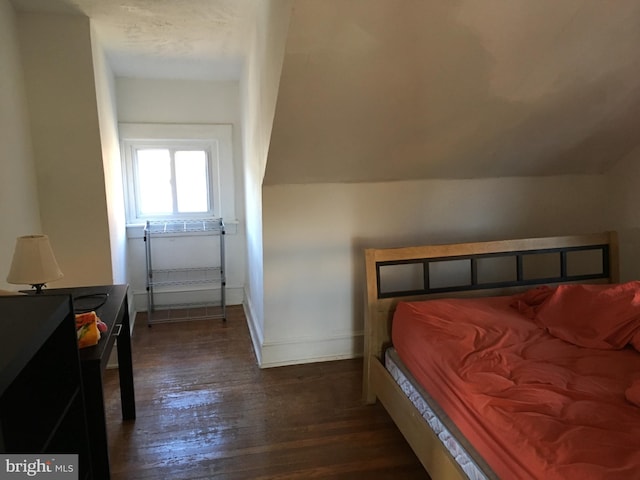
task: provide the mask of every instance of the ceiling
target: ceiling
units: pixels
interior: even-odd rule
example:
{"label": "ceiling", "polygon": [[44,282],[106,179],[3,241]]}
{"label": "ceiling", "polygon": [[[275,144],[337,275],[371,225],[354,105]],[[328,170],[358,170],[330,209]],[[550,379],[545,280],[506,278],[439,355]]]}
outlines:
{"label": "ceiling", "polygon": [[[264,184],[380,181],[437,178],[466,178],[603,173],[638,148],[640,140],[640,3],[636,0],[394,0],[293,0]],[[117,76],[238,80],[255,23],[258,0],[11,0],[18,10],[89,15]]]}
{"label": "ceiling", "polygon": [[106,52],[113,70],[117,76],[137,77],[230,80],[239,79],[254,22],[255,0],[10,0],[17,10],[23,11],[86,15],[91,18],[92,24]]}

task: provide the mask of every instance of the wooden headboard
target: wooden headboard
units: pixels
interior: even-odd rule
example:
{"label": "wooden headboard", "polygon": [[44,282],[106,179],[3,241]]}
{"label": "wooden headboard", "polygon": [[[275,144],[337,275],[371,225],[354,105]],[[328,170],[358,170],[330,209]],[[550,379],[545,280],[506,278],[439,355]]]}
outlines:
{"label": "wooden headboard", "polygon": [[[419,300],[451,296],[470,296],[507,295],[536,285],[578,282],[599,283],[615,283],[619,281],[617,236],[614,231],[589,235],[536,238],[468,243],[365,250],[367,289],[366,293],[363,388],[365,400],[369,403],[375,401],[375,393],[371,387],[371,363],[380,360],[384,350],[391,342],[391,321],[396,304],[401,300]],[[385,282],[385,271],[401,276],[404,268],[411,278],[409,282],[401,281],[399,287],[392,280]]]}

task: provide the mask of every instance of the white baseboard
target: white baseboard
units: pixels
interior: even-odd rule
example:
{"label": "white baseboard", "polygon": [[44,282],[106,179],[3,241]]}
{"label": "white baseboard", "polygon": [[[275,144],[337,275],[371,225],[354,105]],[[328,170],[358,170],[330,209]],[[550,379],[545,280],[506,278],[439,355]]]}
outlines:
{"label": "white baseboard", "polygon": [[244,308],[253,348],[260,368],[268,368],[281,366],[361,357],[363,353],[364,336],[363,331],[321,338],[315,337],[303,337],[278,341],[264,342],[264,333],[258,324],[250,296],[247,292],[245,296]]}
{"label": "white baseboard", "polygon": [[245,301],[243,305],[246,319],[249,330],[253,348],[258,364],[260,367],[262,363],[262,353],[263,333],[256,322],[256,318],[253,307],[252,307],[249,295],[245,295]]}
{"label": "white baseboard", "polygon": [[310,337],[273,342],[267,342],[262,344],[262,357],[261,368],[268,368],[289,365],[329,361],[361,357],[363,352],[363,332],[323,338]]}

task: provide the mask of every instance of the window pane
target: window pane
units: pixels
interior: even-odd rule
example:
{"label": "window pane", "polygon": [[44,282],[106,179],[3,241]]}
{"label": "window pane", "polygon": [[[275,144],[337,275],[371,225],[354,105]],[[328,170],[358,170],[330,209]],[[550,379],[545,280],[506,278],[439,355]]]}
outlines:
{"label": "window pane", "polygon": [[139,149],[136,151],[137,161],[137,182],[140,215],[146,215],[171,214],[173,210],[171,179],[171,162],[169,149]]}
{"label": "window pane", "polygon": [[207,160],[206,152],[202,150],[196,150],[194,151],[175,151],[176,186],[177,206],[178,212],[182,213],[193,212],[208,212]]}

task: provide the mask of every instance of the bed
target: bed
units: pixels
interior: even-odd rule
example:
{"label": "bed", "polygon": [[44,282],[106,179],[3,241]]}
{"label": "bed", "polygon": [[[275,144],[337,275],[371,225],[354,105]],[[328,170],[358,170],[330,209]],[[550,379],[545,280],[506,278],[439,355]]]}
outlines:
{"label": "bed", "polygon": [[[640,478],[640,454],[636,446],[640,428],[640,388],[640,282],[618,283],[618,247],[615,231],[598,234],[386,249],[365,250],[367,281],[363,386],[365,402],[381,401],[433,479],[556,478]],[[617,319],[606,331],[581,336],[566,327],[564,318],[597,317],[596,313]],[[567,411],[570,418],[580,418],[580,425],[565,426]],[[542,393],[529,387],[542,385]]]}

